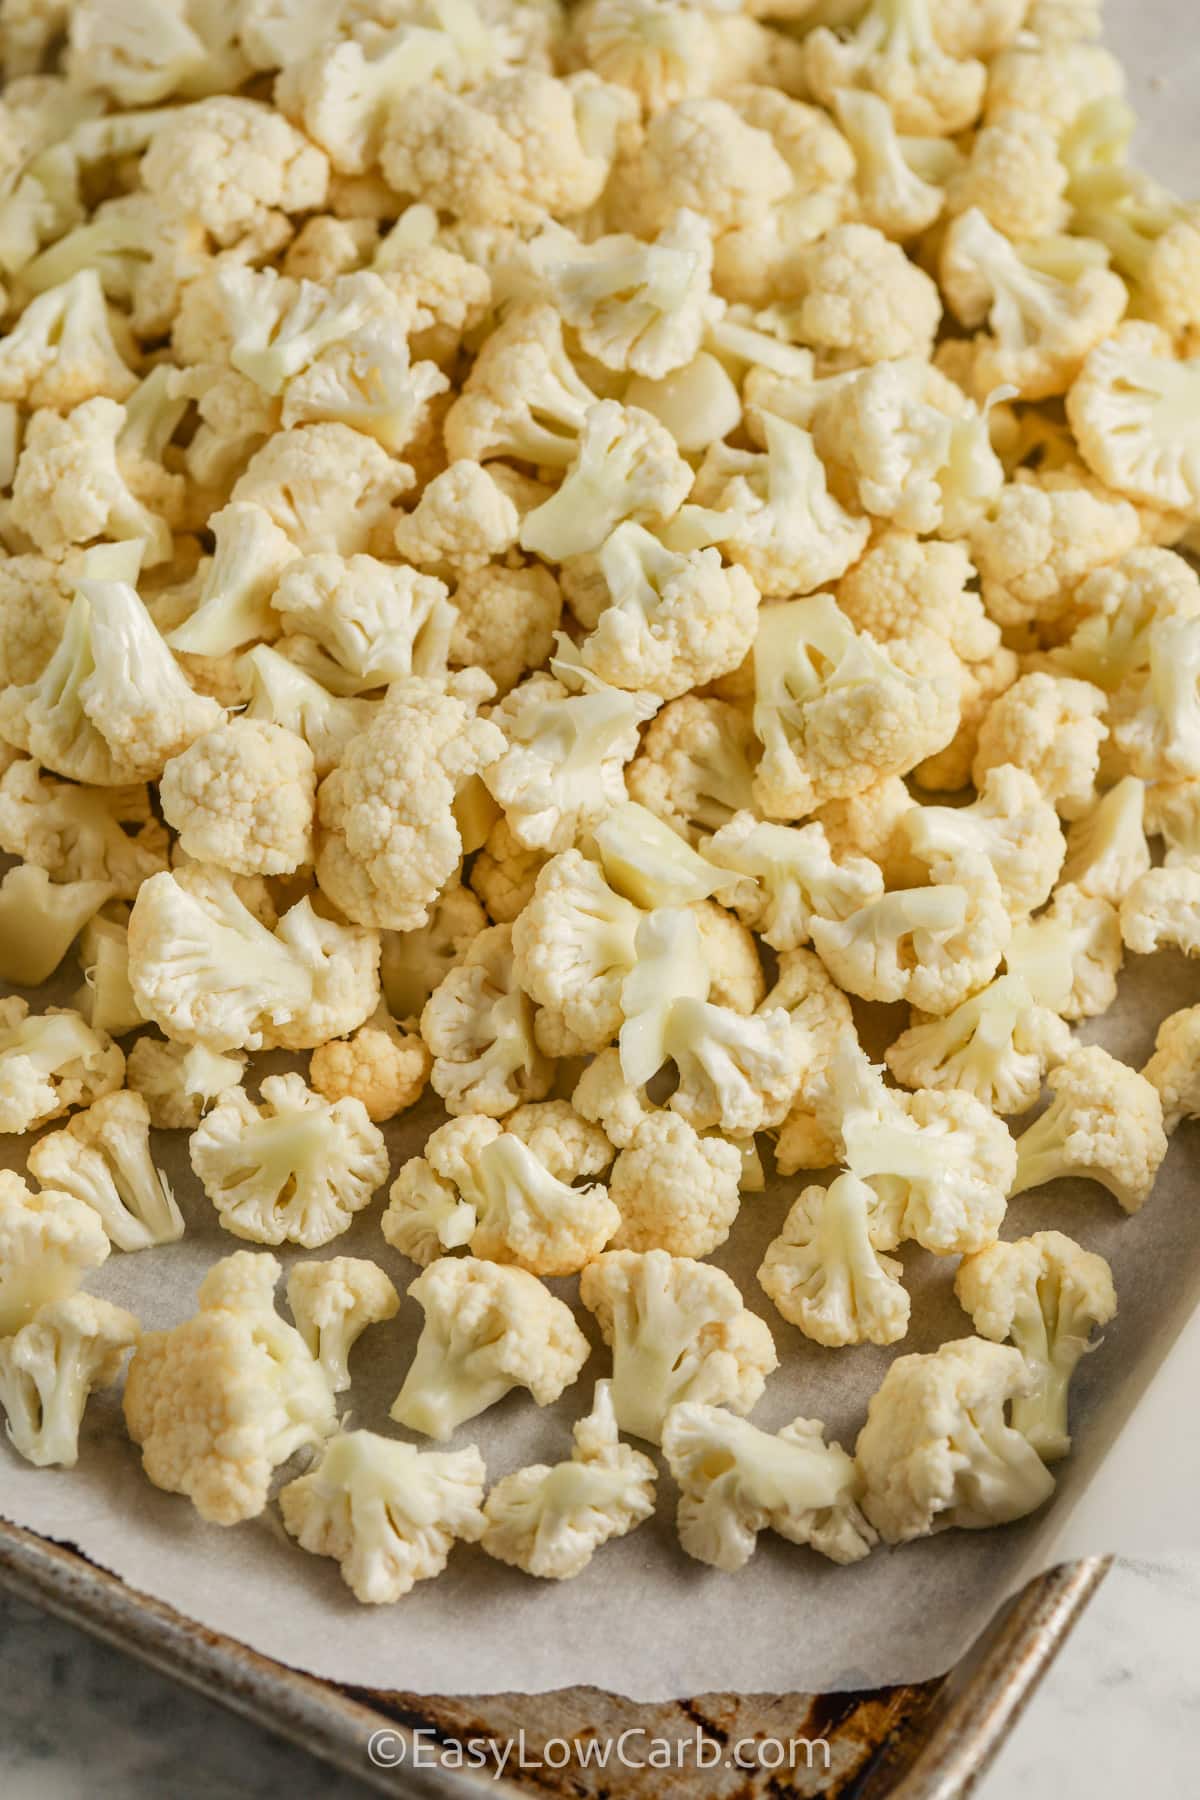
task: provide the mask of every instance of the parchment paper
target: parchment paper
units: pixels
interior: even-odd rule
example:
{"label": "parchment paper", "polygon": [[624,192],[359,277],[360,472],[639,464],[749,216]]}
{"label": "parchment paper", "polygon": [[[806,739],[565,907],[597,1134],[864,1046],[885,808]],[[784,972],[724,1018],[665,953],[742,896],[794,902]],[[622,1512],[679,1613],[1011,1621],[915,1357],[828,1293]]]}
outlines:
{"label": "parchment paper", "polygon": [[[679,1552],[672,1524],[675,1494],[664,1470],[657,1518],[599,1553],[583,1576],[566,1584],[539,1583],[467,1546],[456,1547],[446,1574],[390,1609],[357,1607],[332,1562],[306,1555],[286,1538],[274,1512],[231,1531],[202,1524],[187,1501],[157,1492],[144,1479],[112,1394],[92,1401],[75,1472],[36,1471],[0,1447],[0,1515],[79,1549],[141,1590],[285,1663],[345,1682],[428,1693],[534,1692],[583,1683],[645,1701],[717,1690],[777,1692],[855,1687],[930,1677],[957,1659],[1006,1595],[1038,1570],[1077,1553],[1193,1548],[1200,1541],[1195,1396],[1200,1378],[1200,1318],[1183,1327],[1200,1292],[1200,1223],[1195,1202],[1200,1126],[1178,1131],[1151,1202],[1132,1220],[1097,1186],[1062,1182],[1012,1203],[1004,1235],[1057,1227],[1107,1257],[1114,1269],[1121,1311],[1098,1349],[1084,1360],[1071,1390],[1075,1453],[1059,1469],[1058,1494],[1035,1520],[983,1533],[949,1532],[843,1569],[764,1534],[751,1565],[733,1578],[705,1569]],[[903,1254],[914,1304],[910,1336],[896,1349],[822,1350],[783,1322],[753,1280],[762,1253],[807,1175],[746,1198],[730,1244],[717,1256],[772,1327],[782,1361],[753,1417],[773,1429],[799,1414],[824,1418],[832,1434],[851,1449],[868,1400],[893,1354],[930,1349],[971,1329],[952,1296],[954,1265],[908,1245]],[[1191,192],[1184,150],[1197,147],[1193,102],[1200,65],[1200,37],[1188,5],[1130,0],[1112,7],[1112,40],[1131,66],[1133,98],[1148,124],[1143,150],[1155,169]],[[161,1328],[190,1314],[203,1271],[238,1244],[219,1230],[188,1168],[182,1134],[162,1134],[156,1143],[189,1222],[181,1244],[130,1257],[116,1252],[89,1285]],[[608,1369],[600,1349],[560,1404],[541,1412],[517,1394],[462,1430],[455,1443],[478,1441],[492,1476],[570,1453],[569,1423],[590,1405],[591,1383]],[[1200,998],[1200,967],[1169,955],[1131,962],[1114,1012],[1082,1032],[1138,1067],[1149,1053],[1159,1018]],[[421,1313],[410,1301],[395,1320],[366,1334],[353,1358],[353,1422],[394,1433],[386,1416],[415,1344]],[[377,1226],[385,1195],[326,1254],[367,1254],[382,1263],[402,1289],[416,1272],[385,1245]],[[425,1113],[389,1130],[394,1165],[417,1150],[436,1115]],[[21,1167],[22,1147],[1,1139],[0,1161]],[[557,1282],[554,1289],[572,1299],[576,1283]]]}

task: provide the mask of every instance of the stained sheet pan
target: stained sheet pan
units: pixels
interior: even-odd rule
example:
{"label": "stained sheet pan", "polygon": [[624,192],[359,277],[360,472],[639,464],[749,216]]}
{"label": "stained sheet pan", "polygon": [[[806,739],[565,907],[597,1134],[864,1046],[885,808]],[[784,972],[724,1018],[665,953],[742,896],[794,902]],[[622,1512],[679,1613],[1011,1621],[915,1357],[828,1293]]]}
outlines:
{"label": "stained sheet pan", "polygon": [[[461,1699],[345,1687],[292,1670],[138,1592],[71,1549],[0,1520],[0,1586],[148,1664],[386,1794],[417,1800],[482,1800],[483,1795],[561,1794],[584,1800],[620,1795],[622,1800],[777,1800],[786,1794],[853,1800],[961,1800],[981,1775],[1105,1576],[1110,1559],[1088,1558],[1050,1570],[1033,1581],[996,1619],[968,1656],[946,1676],[924,1683],[829,1695],[706,1695],[642,1706],[590,1688]],[[547,1739],[612,1741],[628,1730],[675,1741],[698,1734],[721,1751],[721,1766],[626,1770],[620,1776],[575,1762],[560,1772],[538,1765]],[[525,1771],[501,1776],[438,1764],[439,1746],[479,1737],[513,1741],[523,1732]],[[725,1759],[729,1745],[753,1738],[813,1744],[813,1755],[787,1772],[731,1767]],[[370,1746],[383,1742],[392,1767],[372,1763]]]}

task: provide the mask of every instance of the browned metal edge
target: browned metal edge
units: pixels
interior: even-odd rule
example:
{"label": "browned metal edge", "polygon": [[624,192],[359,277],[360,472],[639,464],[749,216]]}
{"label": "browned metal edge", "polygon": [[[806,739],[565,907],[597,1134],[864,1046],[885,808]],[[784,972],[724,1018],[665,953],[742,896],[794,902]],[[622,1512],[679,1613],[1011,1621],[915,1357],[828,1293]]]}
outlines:
{"label": "browned metal edge", "polygon": [[1031,1582],[1007,1607],[947,1679],[930,1710],[919,1750],[905,1768],[884,1757],[861,1792],[860,1800],[888,1796],[888,1800],[964,1800],[986,1770],[1111,1567],[1113,1558],[1091,1557],[1058,1566]]}
{"label": "browned metal edge", "polygon": [[[411,1761],[391,1770],[375,1768],[366,1754],[371,1735],[383,1728],[412,1748],[412,1731],[395,1709],[382,1710],[335,1685],[282,1665],[217,1632],[208,1630],[93,1564],[77,1552],[0,1519],[0,1586],[137,1658],[385,1793],[421,1800],[479,1800],[482,1793],[517,1796],[528,1791],[510,1782],[454,1769],[413,1767]],[[1093,1558],[1059,1567],[1034,1580],[984,1633],[978,1645],[941,1685],[916,1734],[900,1732],[851,1788],[857,1800],[963,1800],[989,1763],[1110,1566],[1111,1558]]]}

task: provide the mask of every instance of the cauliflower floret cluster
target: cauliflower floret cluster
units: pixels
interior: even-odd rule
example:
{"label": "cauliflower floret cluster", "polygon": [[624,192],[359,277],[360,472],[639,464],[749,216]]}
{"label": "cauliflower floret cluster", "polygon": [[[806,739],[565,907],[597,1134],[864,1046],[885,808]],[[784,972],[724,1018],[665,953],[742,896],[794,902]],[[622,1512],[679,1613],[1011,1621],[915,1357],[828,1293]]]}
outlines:
{"label": "cauliflower floret cluster", "polygon": [[[310,1453],[278,1495],[285,1531],[376,1605],[443,1571],[456,1539],[538,1579],[568,1579],[654,1511],[656,1467],[622,1432],[664,1448],[683,1551],[720,1571],[744,1566],[762,1529],[842,1563],[945,1527],[1001,1524],[1040,1507],[1069,1448],[1068,1381],[1117,1299],[1107,1262],[1036,1220],[1049,1181],[1099,1182],[1128,1214],[1148,1203],[1172,1133],[1200,1113],[1200,1007],[1173,1012],[1140,1074],[1104,1019],[1138,956],[1174,994],[1168,958],[1200,957],[1200,211],[1132,166],[1135,122],[1090,0],[9,0],[0,43],[0,856],[0,1102],[0,1130],[29,1177],[0,1171],[0,1394],[15,1451],[40,1466],[72,1466],[89,1391],[127,1378],[123,1413],[149,1479],[223,1525],[258,1516],[293,1453]],[[872,1370],[910,1334],[925,1353],[890,1362],[852,1456],[809,1417],[772,1434],[747,1418],[797,1334]],[[444,1440],[496,1405],[555,1407],[595,1353],[596,1382],[566,1438],[491,1485],[475,1444],[418,1451],[374,1415],[380,1365],[408,1329],[390,1420]],[[276,1259],[240,1251],[208,1271],[195,1317],[156,1332],[80,1283],[151,1284],[198,1207],[233,1237],[280,1250],[293,1326],[275,1311]],[[930,1257],[961,1259],[954,1287],[979,1336],[935,1347],[924,1312]],[[173,1194],[157,1132],[185,1133],[192,1189]],[[1000,1238],[1014,1195],[1028,1236]]]}

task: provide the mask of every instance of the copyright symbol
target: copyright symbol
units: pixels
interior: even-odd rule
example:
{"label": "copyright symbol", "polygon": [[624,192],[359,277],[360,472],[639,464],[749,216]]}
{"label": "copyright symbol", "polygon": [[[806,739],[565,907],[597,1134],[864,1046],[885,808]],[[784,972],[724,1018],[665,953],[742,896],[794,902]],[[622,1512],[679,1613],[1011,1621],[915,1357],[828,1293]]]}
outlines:
{"label": "copyright symbol", "polygon": [[403,1763],[406,1753],[406,1746],[403,1737],[394,1730],[385,1728],[373,1732],[368,1740],[367,1751],[369,1761],[374,1767],[391,1768]]}

